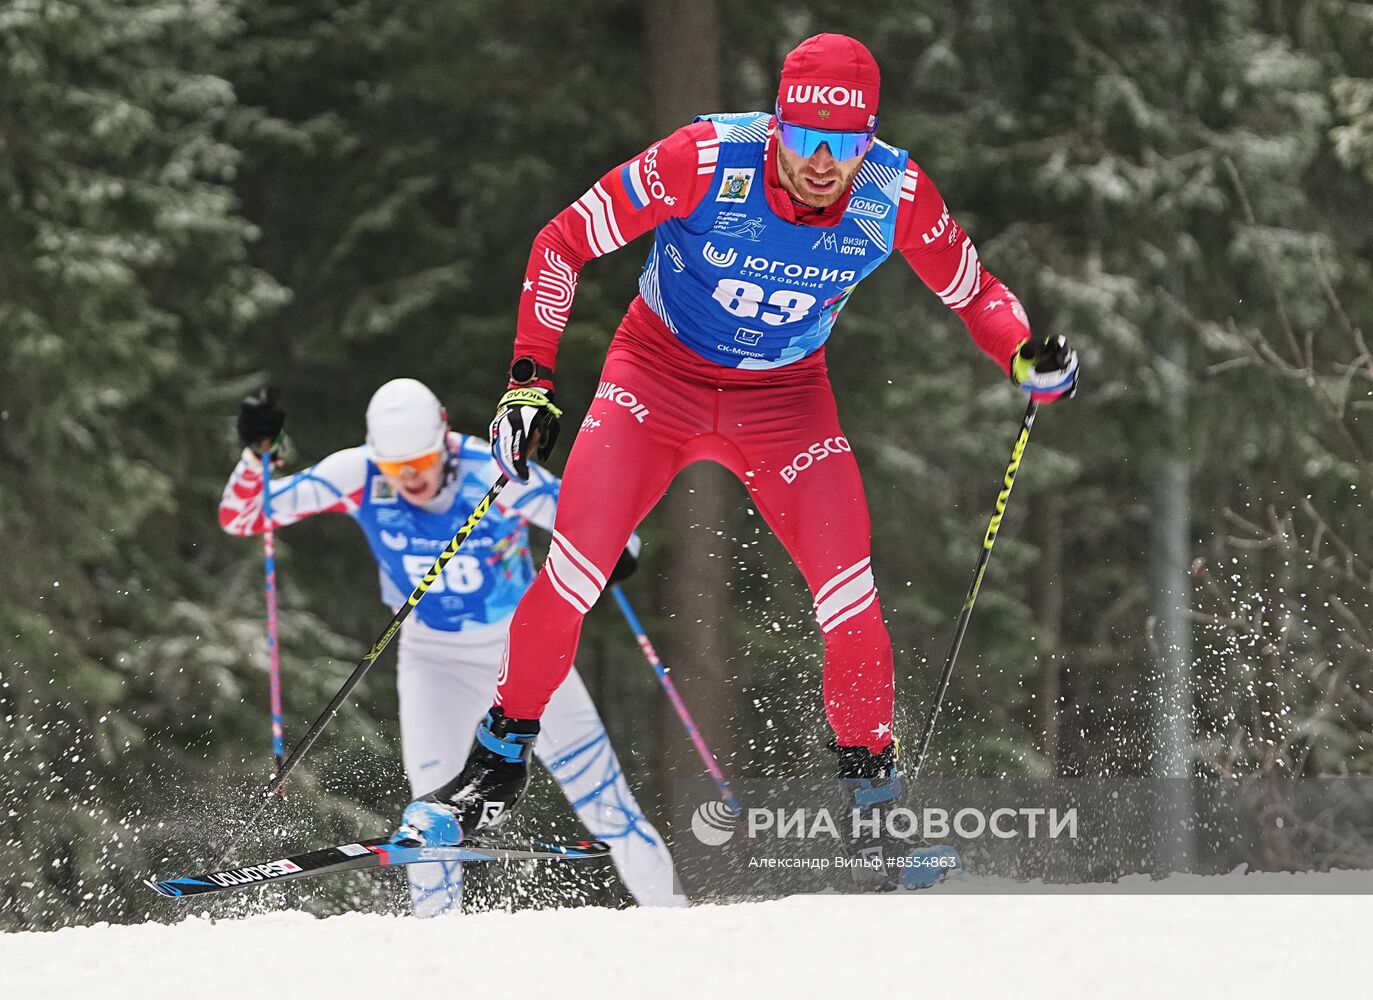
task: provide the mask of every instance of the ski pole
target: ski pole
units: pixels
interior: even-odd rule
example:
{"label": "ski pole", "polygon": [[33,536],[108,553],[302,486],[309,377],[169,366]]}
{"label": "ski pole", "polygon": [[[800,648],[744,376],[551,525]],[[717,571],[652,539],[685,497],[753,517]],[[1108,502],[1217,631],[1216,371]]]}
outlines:
{"label": "ski pole", "polygon": [[644,655],[654,670],[678,716],[685,728],[707,770],[714,780],[727,807],[736,814],[742,811],[729,782],[706,743],[662,662],[620,587],[616,584],[611,590]]}
{"label": "ski pole", "polygon": [[[270,450],[260,456],[262,461],[263,513],[265,525],[263,535],[265,590],[269,660],[269,693],[273,752],[276,771],[280,772],[284,759],[284,741],[278,625],[274,531],[271,494],[272,454]],[[278,795],[285,796],[285,782],[277,787]]]}
{"label": "ski pole", "polygon": [[298,765],[338,711],[351,692],[385,649],[410,613],[442,573],[447,564],[483,518],[509,480],[502,473],[496,480],[410,595],[397,611],[386,628],[361,660],[322,713],[296,745],[265,787],[263,799],[245,824],[231,839],[220,860],[221,866],[227,862],[242,833],[254,825],[272,798],[274,790],[284,782],[294,768]]}
{"label": "ski pole", "polygon": [[954,667],[1006,508],[1038,410],[1039,403],[1032,398],[1023,417],[1012,451],[1011,459],[1003,478],[1003,485],[996,499],[995,508],[987,528],[975,572],[961,611],[938,685],[935,697],[920,740],[910,775],[912,782],[917,778],[931,740],[942,702],[949,686]]}

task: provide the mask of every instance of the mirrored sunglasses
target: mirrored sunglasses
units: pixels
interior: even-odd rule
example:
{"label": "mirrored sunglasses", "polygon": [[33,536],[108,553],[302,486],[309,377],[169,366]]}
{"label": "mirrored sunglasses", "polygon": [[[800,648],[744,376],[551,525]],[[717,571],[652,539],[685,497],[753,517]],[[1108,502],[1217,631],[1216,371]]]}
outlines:
{"label": "mirrored sunglasses", "polygon": [[779,115],[777,119],[780,139],[792,152],[806,159],[816,152],[821,145],[827,145],[831,156],[838,161],[845,161],[865,153],[876,129],[857,132],[831,131],[790,124],[782,120]]}

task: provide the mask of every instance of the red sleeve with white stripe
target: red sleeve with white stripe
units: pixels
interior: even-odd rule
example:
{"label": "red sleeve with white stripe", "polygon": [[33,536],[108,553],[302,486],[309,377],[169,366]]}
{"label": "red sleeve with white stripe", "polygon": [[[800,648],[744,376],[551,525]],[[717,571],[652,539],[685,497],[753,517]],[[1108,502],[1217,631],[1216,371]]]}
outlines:
{"label": "red sleeve with white stripe", "polygon": [[[359,508],[366,478],[367,462],[363,448],[357,447],[334,453],[317,464],[292,475],[273,475],[271,482],[273,527],[285,526],[316,514],[329,513],[355,513]],[[218,515],[221,528],[228,533],[243,536],[263,533],[266,526],[263,507],[261,461],[252,451],[245,450],[224,488]]]}
{"label": "red sleeve with white stripe", "polygon": [[699,122],[683,127],[605,175],[580,198],[552,220],[536,237],[524,278],[519,310],[514,358],[528,356],[547,368],[554,369],[558,342],[568,320],[579,274],[587,261],[613,251],[668,219],[689,216],[706,196],[718,157],[718,139],[713,123]]}
{"label": "red sleeve with white stripe", "polygon": [[934,183],[913,164],[905,170],[894,243],[924,283],[963,320],[977,345],[1009,375],[1010,359],[1021,342],[1030,336],[1028,318],[1019,300],[996,276],[982,267],[974,244],[948,210]]}

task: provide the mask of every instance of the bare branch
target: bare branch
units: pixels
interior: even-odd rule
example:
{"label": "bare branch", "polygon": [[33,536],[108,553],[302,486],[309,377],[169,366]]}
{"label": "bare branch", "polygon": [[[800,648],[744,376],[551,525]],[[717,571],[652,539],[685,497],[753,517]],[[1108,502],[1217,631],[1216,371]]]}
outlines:
{"label": "bare branch", "polygon": [[[1249,199],[1247,190],[1231,157],[1225,156],[1223,161],[1238,195],[1246,221],[1250,226],[1258,227],[1258,222]],[[1286,335],[1294,360],[1293,365],[1304,356],[1283,298],[1280,294],[1275,294],[1274,299],[1282,327]],[[1257,240],[1260,256],[1268,273],[1270,285],[1275,291],[1280,287],[1277,281],[1277,271],[1276,262],[1272,260],[1267,247],[1262,240]]]}
{"label": "bare branch", "polygon": [[1360,353],[1361,357],[1366,358],[1370,355],[1363,343],[1362,333],[1352,323],[1335,291],[1324,259],[1321,253],[1319,240],[1313,235],[1311,239],[1311,252],[1317,267],[1322,289],[1330,306],[1340,321],[1342,327]]}

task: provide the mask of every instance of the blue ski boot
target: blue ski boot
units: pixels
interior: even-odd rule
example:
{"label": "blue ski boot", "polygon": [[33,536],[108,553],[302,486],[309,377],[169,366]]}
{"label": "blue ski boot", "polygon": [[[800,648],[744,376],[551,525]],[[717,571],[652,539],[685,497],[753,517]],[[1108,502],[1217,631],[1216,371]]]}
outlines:
{"label": "blue ski boot", "polygon": [[[840,820],[841,835],[853,856],[863,859],[864,865],[853,869],[855,883],[868,892],[926,888],[944,879],[950,872],[961,868],[957,853],[950,846],[930,844],[921,838],[899,837],[890,832],[884,818],[887,810],[895,807],[902,792],[902,778],[896,769],[897,745],[894,741],[877,754],[865,747],[844,747],[832,742],[829,748],[839,756],[839,781],[845,804]],[[862,822],[854,825],[855,813]]]}
{"label": "blue ski boot", "polygon": [[476,738],[462,771],[442,787],[410,803],[406,808],[392,840],[397,843],[425,846],[457,846],[467,836],[497,827],[519,800],[528,784],[530,759],[540,727],[538,720],[516,720],[507,718],[500,708],[493,707],[478,727]]}

